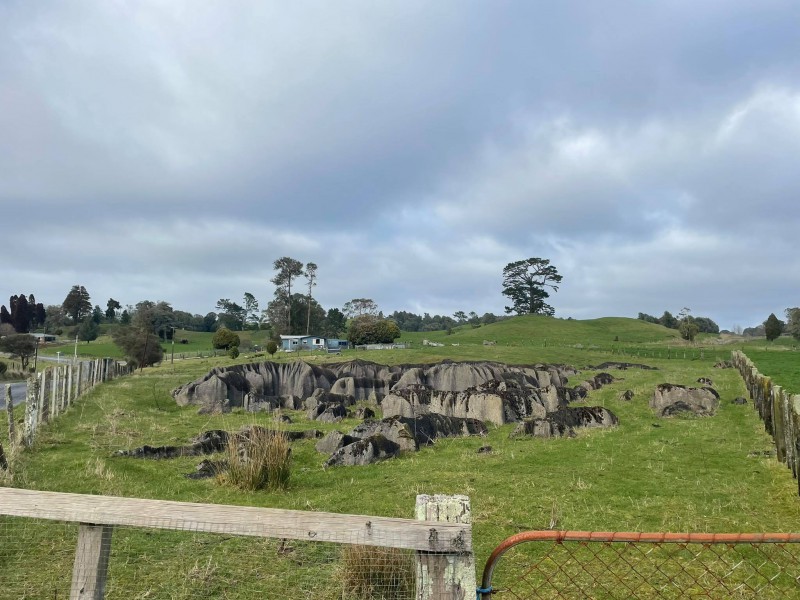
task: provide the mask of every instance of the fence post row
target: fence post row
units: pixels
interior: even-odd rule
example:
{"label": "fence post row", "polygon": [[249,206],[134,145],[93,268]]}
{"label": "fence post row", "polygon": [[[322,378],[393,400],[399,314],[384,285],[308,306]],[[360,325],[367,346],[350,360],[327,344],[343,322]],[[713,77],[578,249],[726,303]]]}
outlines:
{"label": "fence post row", "polygon": [[742,377],[754,406],[763,422],[766,430],[774,438],[777,458],[786,464],[798,481],[798,494],[800,495],[800,428],[800,395],[793,395],[759,372],[753,362],[742,351],[732,351],[732,362]]}
{"label": "fence post row", "polygon": [[26,446],[32,445],[38,427],[61,414],[80,396],[96,385],[122,375],[129,373],[129,369],[123,368],[112,359],[95,359],[97,360],[78,362],[76,368],[72,364],[48,368],[28,378],[25,413],[25,424],[23,440]]}

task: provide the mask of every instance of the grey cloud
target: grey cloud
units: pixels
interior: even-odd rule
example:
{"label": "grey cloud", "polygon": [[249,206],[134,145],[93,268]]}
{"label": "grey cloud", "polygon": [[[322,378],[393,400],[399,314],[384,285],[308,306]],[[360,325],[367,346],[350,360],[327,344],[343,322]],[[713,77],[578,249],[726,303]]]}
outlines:
{"label": "grey cloud", "polygon": [[[208,312],[217,298],[249,290],[266,301],[273,258],[286,254],[320,264],[319,297],[324,306],[338,306],[354,296],[374,296],[385,309],[501,311],[500,272],[504,263],[527,256],[550,256],[566,275],[554,305],[564,315],[628,314],[691,302],[752,319],[771,302],[792,304],[786,282],[797,272],[790,245],[798,224],[795,209],[800,43],[795,31],[800,5],[784,0],[714,3],[545,2],[329,3],[107,3],[76,0],[38,6],[16,1],[0,4],[0,185],[0,236],[37,268],[0,265],[0,293],[29,289],[59,302],[73,283],[82,282],[94,295],[162,298],[194,312]],[[732,271],[750,273],[775,293],[737,295]],[[673,231],[683,232],[687,248],[713,239],[717,246],[698,257],[669,241]],[[688,268],[695,283],[666,285],[658,277]],[[612,268],[616,287],[599,274]],[[35,216],[37,236],[28,234]]]}

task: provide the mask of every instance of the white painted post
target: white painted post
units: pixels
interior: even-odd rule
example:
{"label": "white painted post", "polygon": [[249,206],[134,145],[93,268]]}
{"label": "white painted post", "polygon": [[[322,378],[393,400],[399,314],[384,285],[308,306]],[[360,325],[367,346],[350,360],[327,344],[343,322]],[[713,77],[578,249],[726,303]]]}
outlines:
{"label": "white painted post", "polygon": [[111,546],[112,526],[81,523],[79,527],[78,542],[74,561],[70,600],[102,600],[104,596]]}
{"label": "white painted post", "polygon": [[[452,554],[433,553],[418,551],[416,556],[417,574],[417,587],[416,596],[417,600],[436,600],[443,598],[458,600],[474,599],[476,587],[475,562],[473,552],[456,552]],[[416,499],[415,518],[419,520],[438,521],[453,523],[471,524],[471,510],[469,497],[462,495],[449,496],[445,495],[418,495]]]}

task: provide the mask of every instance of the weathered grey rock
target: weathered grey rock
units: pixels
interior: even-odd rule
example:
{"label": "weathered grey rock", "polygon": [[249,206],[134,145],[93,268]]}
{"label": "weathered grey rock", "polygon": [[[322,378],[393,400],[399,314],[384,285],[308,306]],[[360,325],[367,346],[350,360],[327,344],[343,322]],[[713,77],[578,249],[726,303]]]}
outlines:
{"label": "weathered grey rock", "polygon": [[740,405],[745,405],[748,403],[747,399],[741,396],[735,398],[731,401],[733,404]]}
{"label": "weathered grey rock", "polygon": [[361,439],[338,431],[331,431],[321,439],[317,443],[315,447],[316,451],[325,454],[329,455],[341,448],[347,445],[351,444]]}
{"label": "weathered grey rock", "polygon": [[226,449],[230,439],[241,440],[248,440],[255,429],[270,435],[284,435],[291,441],[296,441],[302,439],[314,439],[322,437],[322,432],[316,429],[301,431],[282,431],[264,428],[256,425],[243,426],[238,432],[231,433],[221,430],[209,430],[191,439],[189,445],[177,446],[170,445],[162,446],[151,446],[147,445],[129,450],[120,450],[116,452],[117,456],[152,459],[167,459],[188,456],[195,456],[220,452]]}
{"label": "weathered grey rock", "polygon": [[714,414],[719,404],[719,395],[712,387],[690,387],[666,383],[662,383],[657,386],[650,401],[650,406],[658,416],[665,417],[684,412],[689,412],[698,416],[710,416]]}
{"label": "weathered grey rock", "polygon": [[385,418],[381,420],[366,420],[351,431],[350,435],[360,438],[364,438],[376,435],[381,435],[395,442],[405,451],[414,451],[425,445],[431,444],[437,439],[447,437],[459,437],[475,435],[486,435],[488,431],[484,423],[475,419],[451,417],[432,413],[414,418],[408,418],[396,416]]}
{"label": "weathered grey rock", "polygon": [[630,401],[632,400],[634,396],[634,392],[632,390],[628,389],[629,390],[625,390],[621,395],[620,398],[625,401]]}
{"label": "weathered grey rock", "polygon": [[611,384],[614,380],[614,377],[608,373],[602,372],[594,376],[593,381],[594,385],[594,389],[599,389],[605,385]]}
{"label": "weathered grey rock", "polygon": [[203,479],[215,477],[217,474],[226,470],[228,466],[227,461],[216,461],[208,459],[205,459],[196,466],[195,472],[187,474],[186,477],[190,479]]}
{"label": "weathered grey rock", "polygon": [[389,440],[395,443],[401,451],[416,451],[419,446],[414,429],[408,425],[408,419],[404,419],[400,417],[391,417],[381,420],[366,420],[354,428],[350,433],[351,436],[360,439],[364,439],[375,436],[380,436]]}
{"label": "weathered grey rock", "polygon": [[325,467],[344,466],[362,466],[397,456],[401,450],[398,444],[380,435],[374,435],[345,446],[335,451],[324,464]]}
{"label": "weathered grey rock", "polygon": [[[500,423],[534,415],[525,408],[534,402],[551,411],[568,401],[559,391],[565,387],[568,375],[575,373],[574,369],[560,365],[511,366],[489,362],[444,362],[433,365],[386,366],[362,361],[324,365],[311,365],[298,361],[290,363],[259,363],[214,369],[204,377],[175,389],[173,395],[179,404],[198,404],[205,412],[223,412],[242,405],[249,410],[314,408],[321,402],[340,401],[347,406],[362,400],[385,403],[390,393],[411,402],[411,398],[403,390],[428,388],[436,392],[430,411],[444,410],[444,414],[461,415],[465,418],[480,418]],[[498,395],[501,399],[486,397],[486,414],[476,411],[475,405],[483,401],[476,394]],[[408,414],[399,403],[396,414]],[[468,395],[457,397],[458,393],[468,391]],[[494,388],[477,389],[489,385]]]}
{"label": "weathered grey rock", "polygon": [[705,377],[701,377],[697,379],[697,383],[703,384],[705,386],[713,386],[713,381],[709,378]]}
{"label": "weathered grey rock", "polygon": [[713,365],[713,368],[722,369],[728,369],[733,368],[733,364],[732,362],[727,360],[723,360],[718,362]]}
{"label": "weathered grey rock", "polygon": [[303,401],[303,408],[308,411],[314,411],[320,404],[327,405],[340,404],[343,406],[350,406],[356,403],[353,395],[334,393],[320,388],[314,390],[311,396]]}
{"label": "weathered grey rock", "polygon": [[323,422],[338,422],[347,416],[347,410],[343,404],[337,403],[319,403],[312,409],[307,412],[307,417],[311,420],[317,420]]}
{"label": "weathered grey rock", "polygon": [[571,436],[575,435],[575,429],[582,428],[608,428],[618,425],[618,418],[610,411],[603,407],[595,406],[593,407],[565,407],[547,414],[545,418],[529,419],[525,420],[518,425],[512,433],[511,437],[529,436],[546,438],[553,437]]}
{"label": "weathered grey rock", "polygon": [[516,421],[527,417],[542,416],[550,409],[556,409],[559,405],[567,403],[558,396],[558,388],[551,386],[544,388],[535,387],[528,382],[511,379],[505,381],[491,380],[475,387],[458,392],[436,390],[424,384],[413,384],[403,388],[396,388],[382,401],[381,408],[385,416],[401,416],[409,418],[427,414],[435,414],[468,419],[468,418],[500,424]]}
{"label": "weathered grey rock", "polygon": [[605,362],[599,365],[587,367],[588,369],[595,370],[607,370],[611,369],[624,370],[631,369],[654,370],[658,370],[657,367],[654,367],[643,364],[620,362]]}
{"label": "weathered grey rock", "polygon": [[481,446],[477,451],[478,454],[490,454],[494,451],[493,450],[492,446],[488,445],[484,445],[486,446]]}
{"label": "weathered grey rock", "polygon": [[360,407],[353,412],[353,417],[359,419],[367,419],[374,418],[376,415],[375,411],[369,407]]}

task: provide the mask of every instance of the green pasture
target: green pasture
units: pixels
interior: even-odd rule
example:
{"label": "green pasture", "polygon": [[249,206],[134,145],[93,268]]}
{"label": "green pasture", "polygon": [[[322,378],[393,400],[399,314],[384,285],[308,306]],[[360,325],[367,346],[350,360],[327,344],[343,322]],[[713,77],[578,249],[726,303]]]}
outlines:
{"label": "green pasture", "polygon": [[[182,444],[205,429],[234,429],[249,423],[272,425],[272,416],[235,411],[224,415],[198,415],[196,407],[177,407],[170,395],[171,389],[205,375],[214,366],[247,362],[247,357],[175,361],[97,387],[65,415],[43,430],[33,450],[18,456],[12,485],[35,489],[411,518],[416,494],[467,494],[472,502],[475,547],[479,569],[493,548],[509,535],[531,529],[708,532],[800,531],[800,502],[791,472],[771,455],[773,445],[751,405],[739,406],[730,401],[746,392],[736,370],[712,368],[717,360],[730,357],[730,346],[709,345],[703,349],[679,342],[670,330],[631,319],[568,321],[539,317],[522,317],[475,329],[463,326],[452,333],[403,334],[413,347],[407,350],[345,352],[341,357],[310,353],[299,358],[320,363],[358,358],[388,364],[437,362],[443,360],[491,360],[515,364],[568,363],[583,370],[569,381],[574,385],[598,372],[590,368],[606,361],[640,362],[659,368],[654,371],[635,369],[609,371],[617,381],[590,394],[585,404],[606,406],[620,418],[618,428],[581,432],[573,439],[510,439],[514,425],[490,426],[488,437],[441,440],[419,452],[370,466],[323,469],[324,456],[315,452],[313,440],[293,442],[291,486],[285,491],[244,492],[207,480],[186,479],[201,457],[151,461],[116,456],[116,451],[146,445]],[[711,377],[722,401],[715,417],[657,419],[647,404],[658,383],[693,384],[700,377]],[[795,352],[770,351],[752,357],[761,370],[788,386],[797,376]],[[200,566],[212,555],[219,574],[246,567],[234,554],[215,554],[213,542],[186,551]],[[196,597],[180,590],[186,583],[186,557],[179,550],[160,567],[174,582],[164,597]],[[323,424],[308,421],[302,412],[291,412],[291,429],[350,430],[358,421]],[[175,533],[156,533],[131,540],[138,552],[158,553],[157,546],[179,539]],[[275,576],[277,585],[290,586],[301,577],[297,568]],[[120,582],[134,581],[133,570],[111,565]],[[74,538],[49,542],[74,552]],[[274,573],[282,573],[284,559],[273,551]],[[441,347],[422,347],[423,338],[447,344]],[[620,399],[628,388],[635,393],[631,402]],[[296,355],[282,355],[278,361],[296,360]],[[209,588],[220,584],[211,573]],[[490,444],[492,453],[476,452]],[[498,342],[484,347],[484,339]]]}

